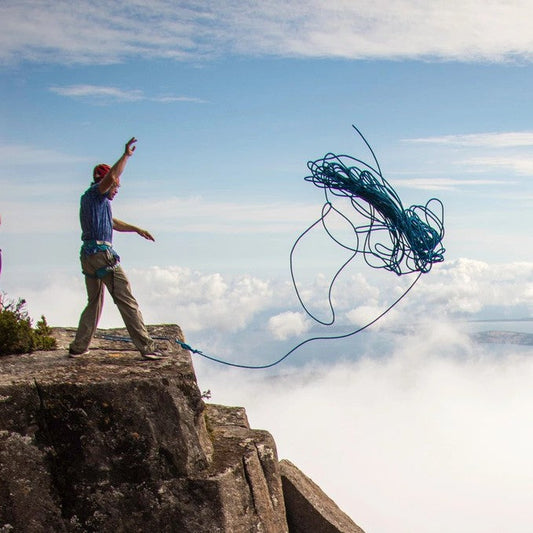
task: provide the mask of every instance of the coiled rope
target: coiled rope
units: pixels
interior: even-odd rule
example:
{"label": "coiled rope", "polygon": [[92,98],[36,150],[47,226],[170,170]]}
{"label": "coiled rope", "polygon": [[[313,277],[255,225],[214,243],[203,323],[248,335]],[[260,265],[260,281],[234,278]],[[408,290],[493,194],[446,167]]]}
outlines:
{"label": "coiled rope", "polygon": [[[442,202],[434,197],[423,206],[415,205],[405,209],[398,195],[383,176],[379,164],[371,147],[358,129],[353,126],[370,150],[376,164],[375,168],[351,156],[328,153],[322,159],[308,162],[308,167],[312,174],[304,179],[324,190],[326,200],[321,220],[332,210],[341,216],[352,226],[356,243],[355,247],[349,247],[336,240],[324,224],[326,230],[331,238],[340,245],[357,253],[361,253],[369,266],[388,270],[400,275],[415,272],[428,273],[433,264],[444,260],[444,249],[441,243],[444,235]],[[355,210],[366,220],[366,224],[355,226],[350,219],[334,208],[330,200],[330,195],[347,198]],[[440,210],[440,217],[430,207],[431,203]],[[389,244],[383,243],[383,237],[388,237]]]}
{"label": "coiled rope", "polygon": [[[325,200],[320,217],[300,234],[290,250],[290,269],[292,282],[299,302],[307,315],[321,325],[332,326],[336,320],[332,297],[333,288],[342,271],[360,254],[371,268],[388,270],[401,275],[419,273],[400,297],[370,322],[346,334],[312,337],[302,341],[281,357],[273,362],[262,365],[250,365],[230,362],[204,353],[177,339],[173,340],[182,347],[211,361],[232,367],[247,369],[268,369],[280,363],[301,347],[313,341],[341,339],[356,335],[377,322],[402,300],[411,290],[423,274],[430,271],[434,263],[443,262],[445,250],[441,242],[444,236],[443,214],[444,210],[442,202],[436,198],[432,198],[424,205],[413,205],[405,210],[398,195],[383,176],[377,159],[371,147],[361,132],[353,126],[370,151],[375,162],[375,168],[359,159],[346,155],[326,154],[322,159],[307,162],[311,174],[305,180],[324,190]],[[306,235],[318,225],[322,225],[326,233],[336,244],[349,251],[351,255],[333,276],[328,291],[328,302],[331,313],[331,320],[321,320],[310,312],[301,296],[294,271],[294,255],[299,244]],[[327,224],[327,215],[335,213],[348,223],[351,228],[354,240],[352,245],[343,243],[333,235]],[[358,225],[333,205],[330,196],[346,198],[364,222]],[[108,336],[101,336],[110,340],[131,341],[126,337]],[[440,212],[440,216],[434,211],[436,207]],[[160,337],[169,341],[173,339]]]}

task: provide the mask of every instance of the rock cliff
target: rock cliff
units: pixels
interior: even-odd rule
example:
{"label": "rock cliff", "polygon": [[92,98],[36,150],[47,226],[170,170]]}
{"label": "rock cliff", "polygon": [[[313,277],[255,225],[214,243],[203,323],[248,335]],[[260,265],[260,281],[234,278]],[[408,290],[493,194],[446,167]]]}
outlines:
{"label": "rock cliff", "polygon": [[[66,357],[66,348],[74,333],[72,329],[55,328],[59,348],[53,351],[0,358],[0,532],[107,532],[246,533],[251,532],[362,533],[361,529],[334,504],[317,486],[288,461],[278,462],[275,443],[269,432],[250,429],[244,408],[205,404],[197,385],[190,354],[175,343],[168,342],[168,357],[160,361],[143,361],[128,343],[101,338],[95,338],[89,355],[74,359]],[[183,340],[181,329],[176,325],[150,327],[151,335]],[[126,330],[107,330],[105,334],[123,336]]]}

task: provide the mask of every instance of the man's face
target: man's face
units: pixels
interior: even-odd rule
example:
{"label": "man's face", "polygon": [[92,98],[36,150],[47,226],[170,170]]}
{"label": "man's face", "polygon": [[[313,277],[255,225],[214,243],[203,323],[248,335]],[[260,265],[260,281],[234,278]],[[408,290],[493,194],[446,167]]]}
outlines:
{"label": "man's face", "polygon": [[120,184],[118,184],[110,188],[107,194],[108,199],[112,201],[117,194],[120,186]]}

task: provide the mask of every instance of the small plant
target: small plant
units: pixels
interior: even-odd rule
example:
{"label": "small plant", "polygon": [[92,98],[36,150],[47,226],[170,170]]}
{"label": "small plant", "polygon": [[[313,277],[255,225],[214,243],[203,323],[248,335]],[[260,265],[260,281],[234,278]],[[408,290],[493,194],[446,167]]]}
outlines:
{"label": "small plant", "polygon": [[56,341],[51,335],[51,329],[48,325],[44,316],[37,323],[35,329],[32,326],[32,322],[26,309],[26,301],[20,298],[16,301],[6,299],[4,295],[0,295],[0,355],[30,353],[36,350],[48,350],[56,348]]}
{"label": "small plant", "polygon": [[48,350],[55,349],[57,344],[56,339],[51,336],[52,331],[48,324],[44,315],[41,315],[41,319],[38,321],[34,330],[34,334],[36,343],[36,349],[41,350]]}

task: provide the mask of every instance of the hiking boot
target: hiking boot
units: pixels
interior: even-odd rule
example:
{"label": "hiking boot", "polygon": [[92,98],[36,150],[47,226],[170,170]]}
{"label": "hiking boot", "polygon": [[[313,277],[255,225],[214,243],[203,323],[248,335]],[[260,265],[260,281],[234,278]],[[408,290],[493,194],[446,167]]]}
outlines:
{"label": "hiking boot", "polygon": [[71,349],[69,349],[69,357],[72,358],[77,358],[89,354],[89,350],[86,350],[82,352],[76,352]]}
{"label": "hiking boot", "polygon": [[158,360],[163,358],[164,356],[162,352],[158,351],[153,351],[142,355],[143,358],[149,360]]}

